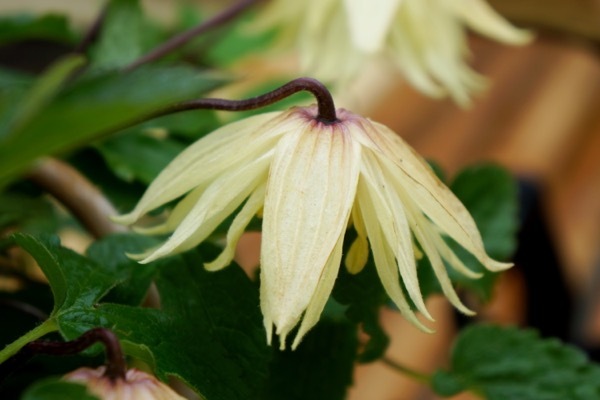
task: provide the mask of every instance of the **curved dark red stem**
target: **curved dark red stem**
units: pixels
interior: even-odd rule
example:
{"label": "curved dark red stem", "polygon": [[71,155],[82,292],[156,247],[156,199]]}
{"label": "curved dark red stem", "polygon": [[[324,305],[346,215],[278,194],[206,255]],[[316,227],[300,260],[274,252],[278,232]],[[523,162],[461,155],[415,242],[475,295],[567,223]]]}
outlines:
{"label": "curved dark red stem", "polygon": [[298,92],[303,91],[308,91],[316,98],[318,109],[317,119],[322,122],[327,124],[331,124],[337,121],[335,106],[331,94],[325,86],[319,81],[313,78],[303,77],[294,80],[268,93],[248,99],[240,100],[231,100],[211,98],[203,98],[179,103],[157,112],[151,117],[156,117],[171,114],[176,112],[199,109],[206,109],[232,111],[240,111],[257,109],[274,103]]}
{"label": "curved dark red stem", "polygon": [[112,380],[121,379],[125,380],[126,374],[126,366],[125,359],[120,344],[116,335],[108,329],[104,328],[95,328],[86,332],[76,339],[66,342],[39,340],[30,342],[26,345],[17,353],[0,366],[0,380],[13,371],[15,367],[27,361],[37,355],[41,354],[58,356],[71,355],[79,353],[96,343],[100,342],[104,345],[107,358],[105,376]]}

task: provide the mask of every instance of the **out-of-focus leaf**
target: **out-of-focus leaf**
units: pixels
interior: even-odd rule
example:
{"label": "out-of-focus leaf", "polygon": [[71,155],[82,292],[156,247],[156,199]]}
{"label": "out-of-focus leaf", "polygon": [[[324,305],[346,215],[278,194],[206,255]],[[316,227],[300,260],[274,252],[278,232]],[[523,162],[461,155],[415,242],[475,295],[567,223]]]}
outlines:
{"label": "out-of-focus leaf", "polygon": [[39,40],[45,40],[69,44],[74,43],[76,38],[69,27],[67,18],[62,15],[57,15],[51,14],[40,16],[36,16],[25,14],[18,14],[20,15],[4,16],[0,17],[0,45],[11,42],[34,39]]}
{"label": "out-of-focus leaf", "polygon": [[10,121],[6,127],[4,132],[0,132],[0,145],[4,142],[10,142],[12,135],[16,134],[37,114],[52,100],[63,86],[68,78],[79,68],[84,64],[85,60],[81,55],[70,55],[52,65],[34,84],[25,95],[18,108],[15,113],[11,116]]}
{"label": "out-of-focus leaf", "polygon": [[352,382],[352,375],[358,342],[356,326],[348,321],[334,321],[323,317],[316,326],[306,336],[296,350],[289,350],[275,353],[270,370],[269,379],[265,395],[260,398],[268,400],[302,400],[306,399],[317,400],[345,400],[347,390]]}
{"label": "out-of-focus leaf", "polygon": [[140,132],[120,135],[105,141],[96,147],[114,173],[125,181],[130,182],[137,180],[147,185],[164,169],[171,160],[185,148],[185,145],[169,137],[159,138]]}
{"label": "out-of-focus leaf", "polygon": [[57,217],[54,209],[47,199],[39,196],[37,197],[28,196],[21,193],[7,191],[0,193],[0,230],[10,227],[19,227],[21,231],[26,231],[30,233],[41,233],[52,228],[57,221]]}
{"label": "out-of-focus leaf", "polygon": [[11,179],[35,159],[41,156],[71,149],[107,133],[115,131],[135,123],[141,118],[156,110],[183,100],[199,97],[206,91],[216,86],[221,82],[189,68],[181,67],[154,67],[148,66],[125,74],[113,72],[83,76],[64,90],[48,105],[18,131],[8,133],[10,140],[6,141],[0,149],[0,185]]}
{"label": "out-of-focus leaf", "polygon": [[126,66],[141,56],[157,42],[157,35],[149,23],[144,17],[138,0],[111,0],[108,6],[100,37],[96,44],[92,47],[90,54],[93,65],[98,68],[118,68]]}
{"label": "out-of-focus leaf", "polygon": [[255,20],[255,14],[252,12],[247,12],[240,17],[228,24],[227,29],[223,29],[209,39],[212,45],[206,47],[204,55],[210,64],[220,67],[225,67],[230,65],[246,56],[262,51],[270,45],[276,36],[275,31],[267,31],[259,32],[248,24]]}
{"label": "out-of-focus leaf", "polygon": [[462,390],[471,390],[489,400],[519,399],[524,400],[588,400],[600,398],[600,366],[591,363],[581,351],[554,339],[542,339],[535,331],[484,325],[478,325],[462,330],[454,345],[449,371],[440,371],[434,375],[433,387],[440,395],[451,396]]}

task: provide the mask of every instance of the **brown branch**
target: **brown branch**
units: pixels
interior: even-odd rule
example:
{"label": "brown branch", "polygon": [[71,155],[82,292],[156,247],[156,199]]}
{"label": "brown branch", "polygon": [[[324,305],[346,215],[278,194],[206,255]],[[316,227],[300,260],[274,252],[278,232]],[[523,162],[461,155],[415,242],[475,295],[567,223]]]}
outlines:
{"label": "brown branch", "polygon": [[40,161],[27,175],[28,179],[54,197],[70,211],[94,237],[99,238],[112,233],[127,231],[124,227],[114,223],[110,220],[111,216],[117,215],[117,212],[113,206],[95,186],[84,176],[68,164],[57,159],[47,158]]}

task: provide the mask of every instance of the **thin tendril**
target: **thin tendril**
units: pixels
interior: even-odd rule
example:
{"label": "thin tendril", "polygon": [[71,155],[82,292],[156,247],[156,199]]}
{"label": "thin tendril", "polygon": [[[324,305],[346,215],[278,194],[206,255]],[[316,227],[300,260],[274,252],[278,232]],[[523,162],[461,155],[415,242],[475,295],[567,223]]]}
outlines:
{"label": "thin tendril", "polygon": [[318,114],[316,119],[326,124],[332,124],[338,121],[332,96],[325,86],[317,80],[312,78],[305,77],[293,80],[272,91],[262,95],[248,99],[240,100],[231,100],[211,98],[204,98],[178,103],[159,111],[151,116],[156,117],[189,110],[204,109],[232,111],[240,111],[257,109],[274,103],[301,91],[308,91],[316,98],[318,109]]}

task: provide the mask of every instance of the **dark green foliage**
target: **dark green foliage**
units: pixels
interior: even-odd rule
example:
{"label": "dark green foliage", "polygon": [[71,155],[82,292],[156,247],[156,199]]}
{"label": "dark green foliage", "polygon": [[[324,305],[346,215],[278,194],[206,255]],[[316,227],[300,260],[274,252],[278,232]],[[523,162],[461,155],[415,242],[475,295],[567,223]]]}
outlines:
{"label": "dark green foliage", "polygon": [[452,352],[449,371],[438,371],[434,377],[433,387],[440,395],[452,395],[463,390],[471,390],[482,395],[489,400],[517,399],[522,400],[591,400],[600,398],[600,366],[591,363],[581,351],[554,339],[542,339],[535,331],[484,325],[478,325],[463,330],[457,339]]}

